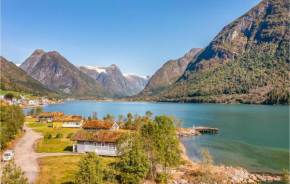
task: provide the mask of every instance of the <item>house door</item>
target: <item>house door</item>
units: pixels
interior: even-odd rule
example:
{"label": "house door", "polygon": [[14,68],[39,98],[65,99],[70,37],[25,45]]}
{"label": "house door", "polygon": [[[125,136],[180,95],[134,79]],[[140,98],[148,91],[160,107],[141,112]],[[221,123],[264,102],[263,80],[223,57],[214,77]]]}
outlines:
{"label": "house door", "polygon": [[84,152],[89,152],[90,151],[89,148],[89,142],[84,142]]}

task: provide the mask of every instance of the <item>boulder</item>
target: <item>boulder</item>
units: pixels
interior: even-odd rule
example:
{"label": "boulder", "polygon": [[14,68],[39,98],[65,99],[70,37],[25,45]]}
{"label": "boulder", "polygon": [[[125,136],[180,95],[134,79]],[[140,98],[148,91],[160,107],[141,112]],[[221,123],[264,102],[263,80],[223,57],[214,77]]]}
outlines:
{"label": "boulder", "polygon": [[273,181],[273,177],[269,176],[266,176],[266,178],[268,182],[272,182]]}
{"label": "boulder", "polygon": [[265,177],[261,175],[257,174],[256,176],[260,182],[261,181],[266,182],[266,177]]}

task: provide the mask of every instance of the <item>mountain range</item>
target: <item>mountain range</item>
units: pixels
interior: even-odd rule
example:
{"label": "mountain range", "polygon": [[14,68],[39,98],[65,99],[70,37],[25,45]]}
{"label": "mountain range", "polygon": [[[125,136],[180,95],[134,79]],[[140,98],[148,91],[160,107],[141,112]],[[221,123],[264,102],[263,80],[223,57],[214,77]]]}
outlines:
{"label": "mountain range", "polygon": [[121,98],[123,97],[135,95],[139,93],[146,85],[150,77],[148,76],[145,77],[134,74],[122,74],[121,70],[115,65],[113,64],[108,67],[90,66],[80,66],[79,69],[102,84],[106,89],[114,93],[117,98]]}
{"label": "mountain range", "polygon": [[147,99],[157,101],[186,102],[195,102],[200,103],[204,102],[223,103],[244,103],[289,104],[289,41],[290,37],[289,4],[288,0],[264,0],[246,13],[231,23],[224,27],[221,31],[204,49],[194,56],[187,66],[182,76],[171,85],[159,93]]}
{"label": "mountain range", "polygon": [[30,76],[50,89],[55,91],[65,96],[72,97],[79,99],[89,99],[112,98],[118,98],[135,95],[141,91],[144,88],[148,81],[149,77],[142,77],[137,75],[123,74],[115,64],[108,67],[88,66],[77,66],[72,64],[56,51],[46,52],[40,49],[36,49],[19,67],[27,72]]}
{"label": "mountain range", "polygon": [[97,81],[82,72],[76,67],[68,61],[56,51],[48,52],[47,53],[42,50],[38,49],[19,66],[27,72],[30,76],[44,85],[50,89],[55,91],[65,96],[72,97],[79,99],[109,98],[113,97],[113,94],[107,90]]}

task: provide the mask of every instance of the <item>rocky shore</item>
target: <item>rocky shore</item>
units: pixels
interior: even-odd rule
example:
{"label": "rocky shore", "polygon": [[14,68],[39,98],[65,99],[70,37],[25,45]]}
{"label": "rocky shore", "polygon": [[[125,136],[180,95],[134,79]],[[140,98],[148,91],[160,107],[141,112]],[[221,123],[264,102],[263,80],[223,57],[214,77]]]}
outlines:
{"label": "rocky shore", "polygon": [[176,133],[178,137],[182,137],[195,136],[201,135],[201,133],[197,131],[193,128],[180,128],[176,130]]}
{"label": "rocky shore", "polygon": [[[241,167],[234,167],[221,165],[219,166],[208,166],[209,172],[214,175],[214,174],[219,175],[224,177],[226,181],[225,180],[226,184],[228,182],[233,184],[244,183],[250,183],[273,182],[277,182],[282,181],[282,179],[281,175],[276,174],[264,173],[252,173]],[[184,164],[180,165],[180,166],[176,171],[172,173],[172,178],[171,183],[178,184],[190,184],[194,183],[194,177],[191,177],[189,173],[202,167],[201,165],[189,159],[186,153],[186,149],[182,143],[180,143],[180,149],[182,152],[181,156],[184,161]]]}

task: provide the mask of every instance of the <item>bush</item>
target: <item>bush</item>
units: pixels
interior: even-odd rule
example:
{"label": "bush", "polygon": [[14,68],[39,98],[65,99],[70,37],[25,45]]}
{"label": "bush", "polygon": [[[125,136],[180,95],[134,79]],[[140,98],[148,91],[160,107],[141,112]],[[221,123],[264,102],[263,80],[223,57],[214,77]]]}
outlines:
{"label": "bush", "polygon": [[55,138],[63,138],[63,134],[62,133],[58,133]]}
{"label": "bush", "polygon": [[157,175],[156,179],[155,179],[157,183],[164,184],[168,183],[167,182],[167,179],[168,175],[164,173],[157,173]]}
{"label": "bush", "polygon": [[74,134],[75,133],[69,133],[67,136],[67,138],[71,138]]}
{"label": "bush", "polygon": [[285,183],[290,183],[290,178],[289,171],[285,169],[282,171],[282,178]]}
{"label": "bush", "polygon": [[48,133],[46,133],[44,137],[44,139],[51,139],[52,137],[52,135]]}

